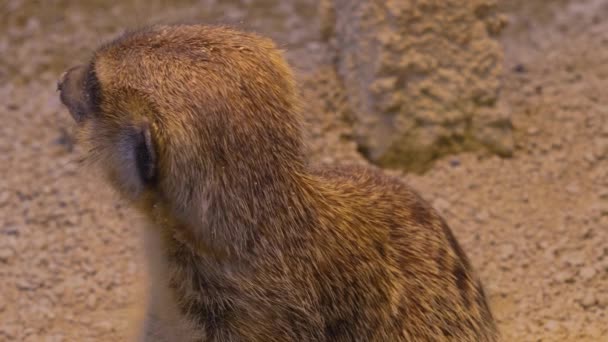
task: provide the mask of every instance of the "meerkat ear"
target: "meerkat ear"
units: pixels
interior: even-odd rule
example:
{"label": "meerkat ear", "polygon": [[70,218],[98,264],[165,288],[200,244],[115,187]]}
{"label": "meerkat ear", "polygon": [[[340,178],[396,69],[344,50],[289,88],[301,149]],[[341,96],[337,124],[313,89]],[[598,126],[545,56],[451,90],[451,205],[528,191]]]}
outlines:
{"label": "meerkat ear", "polygon": [[153,184],[156,178],[157,171],[156,164],[156,152],[150,129],[150,125],[146,123],[142,123],[128,128],[123,134],[118,151],[120,155],[119,171],[124,189],[135,195],[139,194],[145,187]]}
{"label": "meerkat ear", "polygon": [[143,184],[146,185],[153,183],[156,177],[156,153],[153,142],[149,124],[145,123],[136,128],[133,143],[133,149],[135,165],[140,179]]}

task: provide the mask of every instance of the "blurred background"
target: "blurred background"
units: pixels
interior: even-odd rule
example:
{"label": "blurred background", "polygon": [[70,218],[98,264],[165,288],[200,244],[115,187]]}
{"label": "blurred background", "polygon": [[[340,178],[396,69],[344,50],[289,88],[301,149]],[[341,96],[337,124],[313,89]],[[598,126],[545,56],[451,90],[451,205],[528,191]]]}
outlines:
{"label": "blurred background", "polygon": [[95,47],[128,29],[155,23],[194,22],[232,25],[275,38],[296,71],[303,98],[310,157],[315,161],[374,164],[402,177],[443,213],[482,277],[505,341],[602,341],[608,339],[608,33],[608,0],[442,0],[241,0],[223,1],[203,0],[147,1],[0,0],[0,341],[118,341],[132,337],[140,318],[145,276],[137,224],[140,218],[101,181],[90,176],[78,166],[79,146],[74,140],[72,120],[57,98],[56,79],[66,67],[87,61]]}

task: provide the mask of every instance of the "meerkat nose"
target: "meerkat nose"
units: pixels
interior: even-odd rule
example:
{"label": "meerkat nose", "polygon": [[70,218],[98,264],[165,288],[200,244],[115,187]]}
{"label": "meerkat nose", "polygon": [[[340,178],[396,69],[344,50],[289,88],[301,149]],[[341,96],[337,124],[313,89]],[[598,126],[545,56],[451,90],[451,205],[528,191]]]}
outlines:
{"label": "meerkat nose", "polygon": [[83,68],[82,67],[82,65],[77,65],[69,68],[61,74],[57,82],[57,91],[61,91],[65,88],[64,86],[68,78],[70,73],[75,70]]}
{"label": "meerkat nose", "polygon": [[69,68],[62,73],[59,78],[57,82],[57,91],[59,91],[63,90],[64,86],[69,74],[74,70],[75,70],[81,67],[82,66],[78,65]]}
{"label": "meerkat nose", "polygon": [[57,82],[57,88],[61,102],[68,108],[70,113],[74,119],[78,122],[82,121],[84,117],[89,110],[88,98],[83,89],[85,80],[84,76],[85,66],[79,65],[68,69],[63,73],[62,73]]}
{"label": "meerkat nose", "polygon": [[60,91],[62,90],[62,86],[65,80],[69,70],[65,71],[60,75],[60,76],[57,82],[57,86],[56,91]]}

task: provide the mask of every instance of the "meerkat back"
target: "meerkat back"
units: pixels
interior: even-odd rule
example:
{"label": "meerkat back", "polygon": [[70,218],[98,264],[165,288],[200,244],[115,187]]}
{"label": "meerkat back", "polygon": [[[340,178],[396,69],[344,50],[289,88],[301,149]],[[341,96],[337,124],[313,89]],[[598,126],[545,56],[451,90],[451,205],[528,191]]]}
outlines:
{"label": "meerkat back", "polygon": [[146,341],[492,341],[499,337],[480,282],[466,256],[443,219],[428,204],[402,182],[374,168],[350,167],[309,167],[303,147],[298,98],[291,71],[273,42],[257,35],[228,28],[199,25],[163,25],[130,32],[99,48],[88,63],[69,69],[59,80],[60,97],[78,124],[80,143],[87,145],[86,160],[103,173],[112,186],[146,217],[148,224],[142,228],[148,238],[151,292],[143,335]]}

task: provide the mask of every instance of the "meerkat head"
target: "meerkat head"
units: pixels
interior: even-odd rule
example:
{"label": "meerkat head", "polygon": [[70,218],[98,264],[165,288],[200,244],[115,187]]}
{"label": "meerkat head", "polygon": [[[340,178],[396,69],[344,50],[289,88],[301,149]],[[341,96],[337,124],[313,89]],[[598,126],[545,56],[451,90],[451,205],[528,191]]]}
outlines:
{"label": "meerkat head", "polygon": [[[132,200],[147,198],[161,199],[180,212],[190,211],[194,206],[196,214],[212,204],[206,202],[213,194],[222,193],[226,201],[249,196],[264,196],[265,190],[273,187],[300,166],[301,140],[296,91],[290,70],[279,51],[269,39],[227,28],[195,25],[154,26],[154,27],[126,34],[98,49],[89,63],[69,69],[61,76],[58,85],[62,102],[66,105],[79,127],[79,138],[88,148],[88,157],[100,167],[118,190]],[[252,210],[245,204],[235,203],[243,211]]]}

